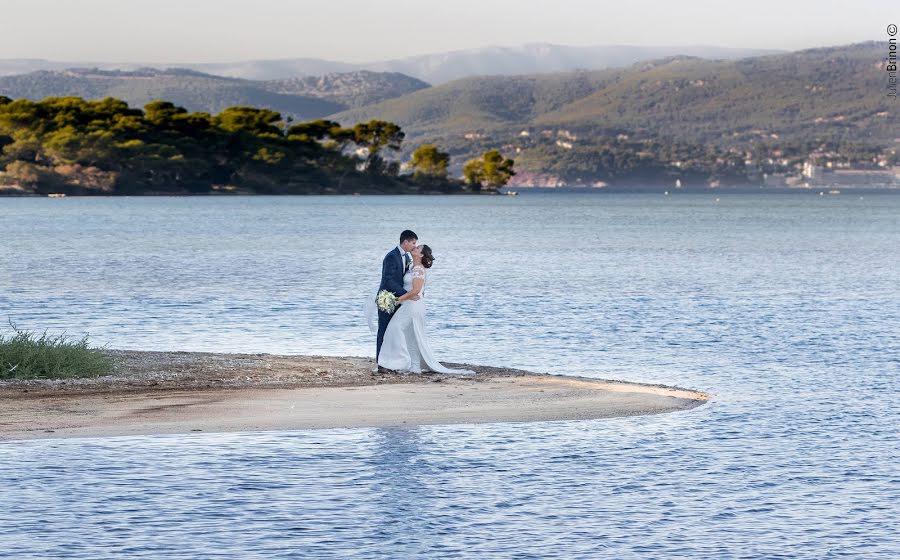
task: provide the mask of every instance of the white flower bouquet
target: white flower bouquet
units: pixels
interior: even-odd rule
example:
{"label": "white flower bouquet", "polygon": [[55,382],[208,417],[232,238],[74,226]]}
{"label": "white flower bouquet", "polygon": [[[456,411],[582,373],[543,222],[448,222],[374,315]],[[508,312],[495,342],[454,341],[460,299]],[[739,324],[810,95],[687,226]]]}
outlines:
{"label": "white flower bouquet", "polygon": [[397,297],[391,292],[387,290],[380,290],[376,297],[376,303],[379,310],[386,313],[393,313],[398,305]]}

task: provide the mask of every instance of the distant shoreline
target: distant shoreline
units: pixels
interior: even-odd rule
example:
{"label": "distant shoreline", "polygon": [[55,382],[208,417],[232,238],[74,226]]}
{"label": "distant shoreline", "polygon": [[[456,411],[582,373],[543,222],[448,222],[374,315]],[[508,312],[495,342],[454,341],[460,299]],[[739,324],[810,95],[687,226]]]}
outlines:
{"label": "distant shoreline", "polygon": [[803,188],[747,187],[691,188],[675,188],[636,186],[604,187],[577,186],[575,187],[512,187],[497,191],[488,191],[474,192],[470,191],[456,192],[429,191],[423,192],[341,192],[277,193],[177,193],[167,192],[132,194],[78,194],[56,193],[43,194],[29,193],[5,193],[0,190],[0,199],[11,198],[156,198],[164,197],[183,198],[200,198],[268,197],[352,196],[505,196],[509,194],[639,194],[666,194],[670,195],[691,194],[723,195],[740,194],[771,194],[842,195],[846,196],[882,194],[900,194],[900,187],[857,187],[847,188],[823,187]]}
{"label": "distant shoreline", "polygon": [[515,191],[520,194],[527,193],[550,193],[554,192],[571,193],[581,193],[588,192],[618,194],[629,193],[640,193],[661,194],[667,192],[671,194],[817,194],[821,192],[828,194],[881,193],[900,193],[900,186],[882,187],[782,187],[736,186],[708,188],[696,187],[684,187],[678,188],[669,186],[647,185],[635,184],[603,187],[583,186],[549,187],[507,187],[500,191],[502,195],[507,190]]}
{"label": "distant shoreline", "polygon": [[178,193],[166,192],[131,194],[114,194],[110,193],[96,194],[85,194],[51,193],[47,194],[25,193],[8,194],[0,192],[0,199],[7,198],[157,198],[162,197],[185,198],[229,198],[262,197],[267,196],[278,197],[341,196],[434,196],[438,195],[455,196],[488,196],[503,195],[503,192],[453,192],[428,191],[422,192],[340,192],[278,193]]}
{"label": "distant shoreline", "polygon": [[535,373],[507,368],[471,366],[478,374],[467,379],[435,374],[409,375],[373,373],[373,361],[367,358],[171,352],[109,351],[118,364],[110,377],[46,381],[0,381],[0,407],[4,411],[0,431],[0,440],[14,440],[210,432],[401,426],[596,419],[662,413],[696,408],[710,399],[706,393],[678,388]]}

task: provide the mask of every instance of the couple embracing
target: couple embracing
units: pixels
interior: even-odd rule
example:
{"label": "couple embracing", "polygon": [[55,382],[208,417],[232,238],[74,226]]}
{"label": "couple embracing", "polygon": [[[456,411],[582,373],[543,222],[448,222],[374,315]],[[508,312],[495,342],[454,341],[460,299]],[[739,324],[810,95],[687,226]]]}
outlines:
{"label": "couple embracing", "polygon": [[[428,370],[439,373],[461,375],[474,375],[472,370],[446,368],[434,357],[425,333],[425,286],[427,282],[427,271],[435,261],[431,248],[426,245],[418,245],[417,235],[408,229],[401,233],[399,245],[390,251],[383,259],[381,279],[378,295],[366,304],[368,310],[377,309],[377,330],[376,359],[379,371],[389,370],[401,372],[418,373]],[[370,318],[370,327],[375,327],[371,311],[366,311]],[[383,305],[385,297],[390,300],[391,305]]]}

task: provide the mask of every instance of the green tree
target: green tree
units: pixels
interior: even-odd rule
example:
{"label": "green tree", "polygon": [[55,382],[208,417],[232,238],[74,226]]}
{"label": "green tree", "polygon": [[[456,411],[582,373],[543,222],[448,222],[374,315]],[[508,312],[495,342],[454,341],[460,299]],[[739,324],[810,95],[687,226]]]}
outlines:
{"label": "green tree", "polygon": [[480,190],[484,179],[484,164],[482,159],[474,159],[467,161],[463,168],[463,173],[466,183],[474,190]]}
{"label": "green tree", "polygon": [[225,109],[215,117],[215,122],[219,127],[228,132],[246,132],[257,136],[282,137],[282,132],[278,125],[281,121],[281,115],[277,112],[266,109],[240,106]]}
{"label": "green tree", "polygon": [[299,140],[305,142],[322,142],[340,135],[340,131],[344,131],[338,122],[322,119],[297,124],[290,127],[287,132],[289,138]]}
{"label": "green tree", "polygon": [[412,155],[411,166],[414,170],[414,177],[419,178],[424,176],[429,178],[446,179],[450,157],[449,153],[441,152],[435,145],[429,144],[425,144],[416,149]]}
{"label": "green tree", "polygon": [[491,150],[484,153],[481,158],[468,161],[463,168],[463,174],[468,185],[478,192],[484,188],[495,190],[505,185],[515,173],[513,169],[514,160],[506,158],[497,150]]}
{"label": "green tree", "polygon": [[483,156],[484,168],[484,182],[485,186],[492,189],[496,189],[505,185],[515,174],[513,168],[514,164],[514,160],[508,158],[504,158],[500,152],[496,150],[487,151]]}
{"label": "green tree", "polygon": [[186,114],[187,110],[181,107],[176,106],[172,103],[167,101],[158,100],[145,105],[144,110],[145,119],[156,127],[164,128],[168,128],[176,116]]}
{"label": "green tree", "polygon": [[400,150],[405,134],[398,125],[387,121],[379,120],[372,120],[367,123],[359,123],[353,129],[353,141],[359,146],[367,149],[368,153],[365,163],[365,170],[377,169],[381,167],[378,163],[382,150],[386,149],[396,152]]}
{"label": "green tree", "polygon": [[83,144],[83,135],[78,132],[74,126],[69,125],[46,135],[43,140],[43,147],[47,154],[57,163],[73,163],[78,160],[78,155]]}

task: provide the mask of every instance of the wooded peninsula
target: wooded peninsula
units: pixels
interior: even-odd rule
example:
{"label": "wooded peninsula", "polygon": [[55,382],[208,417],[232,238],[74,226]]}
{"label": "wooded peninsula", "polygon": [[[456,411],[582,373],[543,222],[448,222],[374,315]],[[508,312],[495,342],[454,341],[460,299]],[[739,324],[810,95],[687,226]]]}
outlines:
{"label": "wooded peninsula", "polygon": [[190,112],[167,101],[153,101],[140,110],[112,97],[93,102],[77,97],[56,97],[35,101],[0,96],[0,195],[179,195],[229,193],[260,194],[474,193],[494,193],[514,175],[513,162],[493,149],[465,164],[463,181],[447,175],[450,155],[431,143],[418,147],[406,165],[386,156],[400,153],[405,134],[397,124],[375,119],[346,128],[329,119],[297,123],[272,110],[244,106],[228,108],[215,115],[203,112]]}

